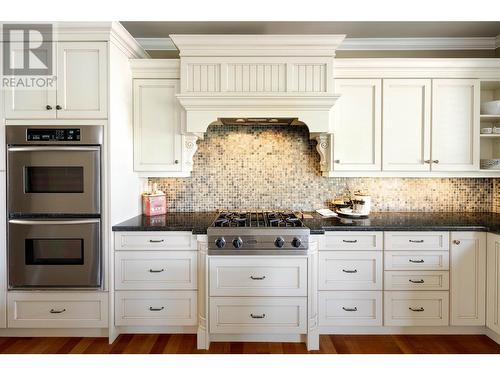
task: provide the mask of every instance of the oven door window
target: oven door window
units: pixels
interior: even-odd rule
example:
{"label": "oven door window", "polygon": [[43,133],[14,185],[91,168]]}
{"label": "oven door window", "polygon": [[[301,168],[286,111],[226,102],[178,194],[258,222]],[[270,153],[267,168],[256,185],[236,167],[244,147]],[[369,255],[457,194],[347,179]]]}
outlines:
{"label": "oven door window", "polygon": [[84,179],[84,169],[80,166],[65,167],[53,166],[31,166],[29,167],[25,167],[25,193],[83,193]]}
{"label": "oven door window", "polygon": [[25,239],[26,265],[84,265],[84,243],[83,239]]}

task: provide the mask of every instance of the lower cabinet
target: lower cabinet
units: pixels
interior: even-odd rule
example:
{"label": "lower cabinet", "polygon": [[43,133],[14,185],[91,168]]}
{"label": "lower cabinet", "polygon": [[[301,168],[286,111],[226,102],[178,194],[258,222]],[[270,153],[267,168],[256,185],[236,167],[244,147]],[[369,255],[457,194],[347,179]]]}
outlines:
{"label": "lower cabinet", "polygon": [[450,295],[450,324],[460,326],[470,325],[485,326],[486,292],[486,233],[482,232],[451,232],[450,265],[451,282]]}
{"label": "lower cabinet", "polygon": [[8,292],[8,328],[104,328],[108,326],[108,293],[102,292],[39,292]]}
{"label": "lower cabinet", "polygon": [[487,257],[488,261],[487,266],[487,318],[486,323],[487,327],[499,334],[500,334],[500,235],[492,234],[487,234]]}
{"label": "lower cabinet", "polygon": [[401,292],[384,292],[384,325],[389,326],[447,326],[449,323],[449,293],[446,291],[405,291]]}
{"label": "lower cabinet", "polygon": [[210,312],[210,333],[216,333],[239,334],[305,334],[307,331],[307,297],[211,297],[209,310]]}
{"label": "lower cabinet", "polygon": [[319,291],[319,322],[320,326],[382,326],[382,291]]}
{"label": "lower cabinet", "polygon": [[197,291],[122,291],[115,293],[115,326],[192,326],[197,324]]}

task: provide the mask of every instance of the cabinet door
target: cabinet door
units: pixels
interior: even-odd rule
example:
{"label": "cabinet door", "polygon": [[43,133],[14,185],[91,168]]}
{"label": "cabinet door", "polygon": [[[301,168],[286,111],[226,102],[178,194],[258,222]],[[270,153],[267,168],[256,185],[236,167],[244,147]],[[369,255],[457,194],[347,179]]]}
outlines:
{"label": "cabinet door", "polygon": [[470,171],[479,169],[479,80],[469,79],[437,79],[432,81],[432,144],[431,148],[432,170],[437,171]]}
{"label": "cabinet door", "polygon": [[487,257],[488,261],[487,278],[487,321],[486,323],[487,327],[500,334],[500,235],[497,235],[488,233],[487,237],[488,241],[487,246]]}
{"label": "cabinet door", "polygon": [[[0,215],[0,328],[6,328],[6,294],[7,286],[6,288],[7,273],[6,266],[7,262],[6,251],[6,230],[5,215]],[[5,185],[6,181],[6,172],[0,172],[0,212],[4,213],[6,209],[6,189]]]}
{"label": "cabinet door", "polygon": [[427,79],[385,79],[383,83],[383,170],[398,171],[430,171],[430,158],[431,80]]}
{"label": "cabinet door", "polygon": [[362,170],[366,171],[381,170],[381,79],[336,79],[335,84],[335,92],[341,94],[339,101],[334,107],[335,115],[334,149],[333,148],[334,161],[333,170]]}
{"label": "cabinet door", "polygon": [[[53,87],[31,88],[10,88],[5,90],[4,109],[4,114],[6,119],[54,119],[56,116],[56,82],[52,81]],[[22,48],[17,49],[13,48],[11,52],[11,56],[14,66],[21,64],[24,52]],[[50,50],[38,48],[39,53],[44,53],[48,54]],[[55,76],[55,68],[54,73]]]}
{"label": "cabinet door", "polygon": [[135,79],[134,84],[134,170],[147,172],[181,171],[182,139],[180,128],[180,106],[175,95],[179,92],[179,79]]}
{"label": "cabinet door", "polygon": [[71,118],[102,119],[107,118],[107,44],[103,42],[59,42],[57,48],[57,104],[62,108],[57,111],[57,118]]}
{"label": "cabinet door", "polygon": [[486,270],[486,233],[482,232],[451,232],[451,262],[450,266],[451,280],[451,319],[450,324],[462,326],[467,325],[485,326]]}

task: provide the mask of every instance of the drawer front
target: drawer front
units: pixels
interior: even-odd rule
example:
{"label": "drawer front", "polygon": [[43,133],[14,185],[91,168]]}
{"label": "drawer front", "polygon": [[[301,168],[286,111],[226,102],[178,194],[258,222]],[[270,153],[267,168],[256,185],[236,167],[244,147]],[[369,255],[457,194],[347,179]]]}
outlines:
{"label": "drawer front", "polygon": [[190,232],[115,232],[115,250],[197,250],[197,245],[196,237]]}
{"label": "drawer front", "polygon": [[321,291],[319,294],[319,326],[382,326],[382,291],[373,291],[367,292],[363,291],[341,292]]}
{"label": "drawer front", "polygon": [[274,333],[279,334],[296,333],[294,334],[306,333],[307,307],[307,297],[283,297],[279,298],[273,297],[215,297],[210,299],[210,333],[254,334],[265,333]]}
{"label": "drawer front", "polygon": [[108,293],[34,293],[8,292],[8,328],[104,328],[108,326]]}
{"label": "drawer front", "polygon": [[449,271],[384,271],[384,290],[449,290]]}
{"label": "drawer front", "polygon": [[115,252],[115,288],[118,290],[141,290],[145,289],[154,290],[183,289],[197,289],[197,252],[193,251],[132,251],[128,252]]}
{"label": "drawer front", "polygon": [[449,253],[442,251],[420,251],[416,252],[404,251],[385,251],[384,256],[385,270],[449,270]]}
{"label": "drawer front", "polygon": [[383,232],[368,232],[361,231],[357,232],[326,232],[320,244],[320,250],[382,250],[383,246]]}
{"label": "drawer front", "polygon": [[384,292],[384,324],[387,326],[444,326],[448,325],[449,319],[449,293],[440,291],[413,291],[411,292]]}
{"label": "drawer front", "polygon": [[384,232],[384,238],[385,250],[432,250],[449,251],[449,232],[439,232],[429,231],[427,232]]}
{"label": "drawer front", "polygon": [[303,258],[285,258],[281,257],[277,258],[263,257],[240,257],[231,258],[222,258],[212,257],[210,260],[210,296],[307,296],[307,259]]}
{"label": "drawer front", "polygon": [[197,324],[197,291],[170,291],[166,292],[142,291],[115,292],[115,325],[120,326],[191,326]]}
{"label": "drawer front", "polygon": [[349,251],[344,252],[336,251],[324,251],[319,253],[319,290],[382,290],[383,257],[383,253],[379,251],[363,251],[365,252]]}

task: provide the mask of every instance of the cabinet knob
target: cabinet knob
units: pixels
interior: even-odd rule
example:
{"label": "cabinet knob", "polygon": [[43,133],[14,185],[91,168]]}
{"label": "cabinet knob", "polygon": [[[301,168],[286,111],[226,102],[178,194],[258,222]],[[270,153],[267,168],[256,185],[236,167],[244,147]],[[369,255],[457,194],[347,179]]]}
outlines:
{"label": "cabinet knob", "polygon": [[454,239],[453,244],[458,245],[460,245],[461,241],[460,243],[460,240],[455,240]]}
{"label": "cabinet knob", "polygon": [[433,160],[433,163],[438,164],[439,162],[439,160]]}
{"label": "cabinet knob", "polygon": [[179,164],[179,160],[175,160],[174,162],[175,164]]}
{"label": "cabinet knob", "polygon": [[334,162],[335,163],[339,164],[341,162],[339,161],[341,160],[338,159],[334,160]]}
{"label": "cabinet knob", "polygon": [[52,110],[52,106],[48,105],[46,105],[46,110]]}
{"label": "cabinet knob", "polygon": [[431,163],[431,160],[424,160],[424,163],[429,164]]}
{"label": "cabinet knob", "polygon": [[63,108],[59,105],[56,105],[56,110],[60,110]]}

